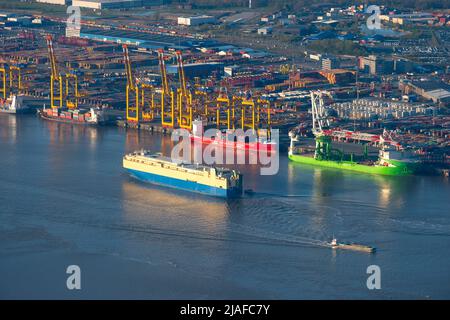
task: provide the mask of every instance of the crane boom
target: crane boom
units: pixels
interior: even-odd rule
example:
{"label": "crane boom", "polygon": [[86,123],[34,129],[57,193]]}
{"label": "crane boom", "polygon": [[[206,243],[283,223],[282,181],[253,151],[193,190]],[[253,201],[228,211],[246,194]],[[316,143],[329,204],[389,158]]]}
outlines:
{"label": "crane boom", "polygon": [[323,98],[323,94],[329,95],[331,94],[327,92],[317,91],[318,92],[311,91],[310,95],[311,95],[312,116],[313,126],[313,134],[316,136],[322,135],[325,129],[329,128],[330,124],[329,120],[325,113],[325,108]]}
{"label": "crane boom", "polygon": [[187,95],[187,88],[185,75],[184,68],[182,53],[181,51],[177,51],[176,54],[176,56],[178,64],[178,70],[180,86],[182,95],[185,96]]}
{"label": "crane boom", "polygon": [[47,44],[49,57],[51,68],[51,74],[54,79],[56,79],[59,77],[59,73],[57,64],[56,57],[54,52],[52,36],[48,34],[47,39]]}
{"label": "crane boom", "polygon": [[128,45],[123,45],[124,61],[126,71],[127,81],[127,85],[129,86],[130,90],[134,91],[136,89],[132,72],[131,63],[129,55]]}
{"label": "crane boom", "polygon": [[162,81],[162,87],[163,91],[165,94],[169,94],[170,90],[169,91],[169,86],[168,82],[167,75],[164,58],[164,51],[165,50],[161,49],[159,50],[158,51],[158,56],[160,69]]}
{"label": "crane boom", "polygon": [[6,74],[7,72],[5,67],[0,67],[1,86],[0,89],[1,96],[0,98],[3,97],[3,99],[6,99],[7,95],[7,89],[6,78]]}

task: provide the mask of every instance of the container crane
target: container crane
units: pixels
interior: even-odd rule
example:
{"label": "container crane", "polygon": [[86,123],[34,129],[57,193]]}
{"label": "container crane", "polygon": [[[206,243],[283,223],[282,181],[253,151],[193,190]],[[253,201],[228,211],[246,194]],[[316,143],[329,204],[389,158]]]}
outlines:
{"label": "container crane", "polygon": [[192,129],[193,110],[192,105],[192,93],[188,90],[186,82],[182,53],[181,51],[177,51],[176,56],[178,67],[178,73],[179,77],[180,87],[177,93],[178,109],[178,120],[180,128],[188,129]]}
{"label": "container crane", "polygon": [[256,103],[250,91],[247,91],[244,96],[241,103],[241,128],[244,130],[248,128],[248,129],[255,130],[256,128]]}
{"label": "container crane", "polygon": [[[78,102],[80,95],[79,96],[78,85],[78,76],[74,73],[67,73],[65,76],[65,97],[66,107],[70,109],[78,109]],[[72,79],[73,81],[73,94],[74,98],[72,99],[69,98],[70,94],[70,85]]]}
{"label": "container crane", "polygon": [[[140,107],[142,111],[141,113],[143,121],[151,121],[154,119],[155,113],[155,95],[154,86],[150,84],[145,83],[141,83],[138,87],[140,91]],[[148,90],[150,93],[150,100],[147,104],[147,94]]]}
{"label": "container crane", "polygon": [[[63,107],[63,80],[62,76],[59,72],[57,64],[56,57],[54,51],[52,36],[48,35],[46,39],[47,43],[49,59],[51,67],[50,92],[50,104],[52,109],[57,109]],[[57,86],[55,89],[55,81]],[[58,88],[59,90],[55,90]],[[59,91],[59,93],[55,92]],[[56,100],[58,103],[56,104]]]}
{"label": "container crane", "polygon": [[0,67],[1,84],[1,86],[0,91],[4,100],[6,100],[7,96],[7,87],[6,76],[7,72],[5,67],[3,66],[4,67]]}
{"label": "container crane", "polygon": [[315,136],[320,136],[324,134],[324,130],[329,128],[330,124],[329,120],[326,115],[325,112],[323,97],[324,94],[331,95],[327,92],[317,91],[311,91],[310,95],[311,95],[312,118],[313,126],[312,131]]}
{"label": "container crane", "polygon": [[271,136],[271,114],[272,110],[271,105],[271,101],[262,98],[258,98],[257,101],[257,117],[256,122],[257,120],[258,125],[261,124],[261,113],[266,113],[267,138],[270,140]]}
{"label": "container crane", "polygon": [[[235,111],[234,105],[230,99],[228,92],[226,87],[221,87],[218,96],[216,100],[216,120],[218,130],[222,125],[226,125],[227,129],[234,129],[234,125]],[[224,121],[222,118],[225,111],[226,118]]]}
{"label": "container crane", "polygon": [[15,93],[20,93],[23,88],[22,89],[22,85],[21,68],[18,66],[14,66],[14,65],[9,67],[9,85],[11,92],[13,91],[15,86],[15,81],[13,80],[17,80],[17,87],[16,85],[17,92]]}
{"label": "container crane", "polygon": [[[132,122],[139,122],[140,118],[139,111],[139,92],[138,87],[132,73],[131,62],[129,56],[128,46],[123,44],[124,63],[126,71],[127,82],[126,89],[126,120]],[[134,92],[135,100],[133,105],[130,101],[130,94]]]}
{"label": "container crane", "polygon": [[195,116],[198,116],[206,118],[208,117],[209,113],[210,106],[213,102],[214,98],[211,97],[210,93],[206,90],[199,87],[196,87],[194,91],[192,106],[193,104],[193,112]]}
{"label": "container crane", "polygon": [[[163,126],[174,127],[175,123],[175,95],[173,91],[169,87],[164,57],[164,49],[159,49],[158,54],[159,64],[162,82],[161,93],[161,122]],[[169,107],[166,106],[166,100],[167,100]]]}

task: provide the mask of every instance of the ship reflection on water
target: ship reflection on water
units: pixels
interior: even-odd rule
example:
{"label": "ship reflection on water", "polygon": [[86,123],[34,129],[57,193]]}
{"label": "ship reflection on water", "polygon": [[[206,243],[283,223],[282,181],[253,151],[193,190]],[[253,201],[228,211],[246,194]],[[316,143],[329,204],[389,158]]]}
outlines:
{"label": "ship reflection on water", "polygon": [[0,138],[10,142],[11,143],[15,143],[17,139],[17,129],[18,121],[20,121],[15,115],[5,114],[1,114],[0,112],[0,117],[3,118],[1,122],[0,129]]}
{"label": "ship reflection on water", "polygon": [[175,190],[132,180],[129,178],[122,183],[123,203],[125,218],[131,221],[161,225],[167,225],[180,230],[184,230],[190,225],[196,225],[195,229],[200,229],[212,233],[216,233],[225,228],[230,213],[228,202],[223,200],[188,192]]}

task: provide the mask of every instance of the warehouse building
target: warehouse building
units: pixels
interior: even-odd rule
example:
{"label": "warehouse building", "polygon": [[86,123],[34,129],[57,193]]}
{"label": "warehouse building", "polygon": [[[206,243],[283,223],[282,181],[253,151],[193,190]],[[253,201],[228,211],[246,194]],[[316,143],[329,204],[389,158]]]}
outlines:
{"label": "warehouse building", "polygon": [[154,5],[158,5],[162,3],[162,0],[73,0],[71,5],[75,6],[97,10],[108,9],[122,9],[127,8],[140,7]]}
{"label": "warehouse building", "polygon": [[72,2],[72,0],[36,0],[36,2],[43,3],[59,5],[70,5]]}
{"label": "warehouse building", "polygon": [[[217,75],[223,75],[224,66],[222,63],[214,62],[209,63],[205,63],[185,64],[184,67],[185,76],[190,79],[194,79],[196,77],[205,77],[209,76],[213,73],[217,73]],[[168,65],[167,68],[167,73],[169,74],[178,75],[178,65]]]}
{"label": "warehouse building", "polygon": [[160,48],[167,49],[178,49],[182,50],[191,48],[195,46],[199,46],[206,42],[199,41],[192,39],[178,36],[160,35],[132,31],[118,30],[114,29],[110,30],[87,28],[82,28],[78,37],[95,41],[112,42],[120,44],[125,44],[134,45],[147,50],[155,50]]}
{"label": "warehouse building", "polygon": [[431,80],[425,81],[404,81],[406,80],[400,82],[399,87],[407,94],[412,92],[418,95],[427,100],[433,101],[434,103],[444,105],[450,105],[450,85],[440,81]]}
{"label": "warehouse building", "polygon": [[217,19],[216,18],[212,16],[202,15],[203,16],[185,17],[178,17],[178,25],[192,26],[196,26],[204,24],[213,24],[217,23]]}

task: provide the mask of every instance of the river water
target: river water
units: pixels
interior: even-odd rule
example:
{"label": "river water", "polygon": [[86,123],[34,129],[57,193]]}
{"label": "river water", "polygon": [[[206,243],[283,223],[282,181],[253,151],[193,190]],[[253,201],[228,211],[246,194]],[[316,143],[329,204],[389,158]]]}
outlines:
{"label": "river water", "polygon": [[[255,195],[227,201],[143,184],[130,178],[121,167],[122,154],[142,148],[169,153],[172,145],[169,137],[113,127],[93,128],[42,121],[31,115],[18,116],[0,115],[0,298],[65,299],[87,298],[200,299],[390,299],[450,298],[450,212],[449,207],[450,185],[446,177],[383,177],[310,167],[289,162],[286,154],[280,154],[280,170],[276,176],[260,176],[258,166],[238,167],[243,172],[245,188],[255,190]],[[341,241],[373,245],[379,250],[373,255],[348,251],[335,251],[322,245],[334,235]],[[366,285],[367,267],[375,264],[381,269],[381,290],[369,290]],[[66,267],[77,264],[81,270],[81,290],[68,290]]]}

